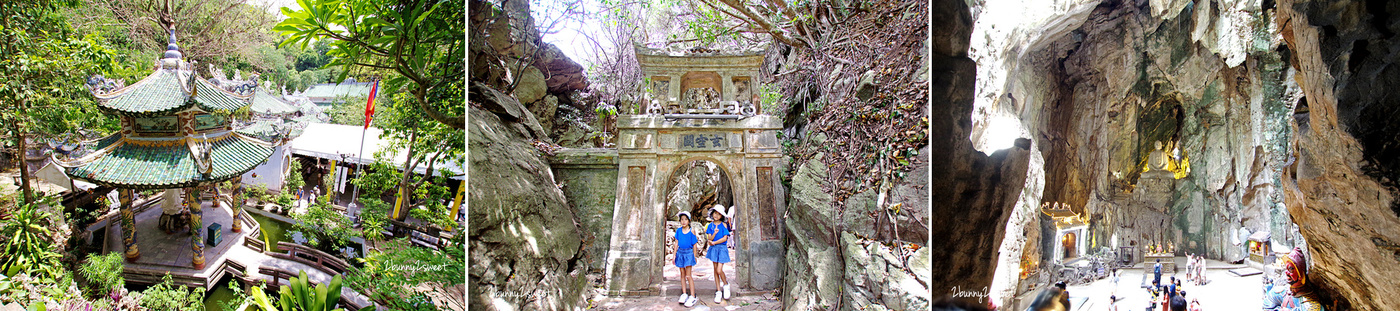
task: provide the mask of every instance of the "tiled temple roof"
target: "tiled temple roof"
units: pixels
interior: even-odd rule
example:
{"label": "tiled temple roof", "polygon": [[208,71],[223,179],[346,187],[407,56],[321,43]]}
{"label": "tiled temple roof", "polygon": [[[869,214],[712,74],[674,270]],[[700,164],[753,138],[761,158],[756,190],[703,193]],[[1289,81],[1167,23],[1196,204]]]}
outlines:
{"label": "tiled temple roof", "polygon": [[295,113],[299,110],[290,104],[284,101],[277,96],[259,87],[254,94],[249,108],[253,113],[267,115],[275,115]]}
{"label": "tiled temple roof", "polygon": [[143,139],[124,137],[118,139],[104,138],[95,146],[97,150],[74,161],[60,162],[69,176],[104,186],[132,189],[163,189],[189,187],[203,183],[216,182],[229,179],[249,171],[267,159],[272,154],[272,144],[231,132],[225,132],[218,136],[208,138],[211,155],[210,160],[212,166],[208,175],[202,174],[192,149],[190,140],[201,142],[204,138]]}
{"label": "tiled temple roof", "polygon": [[193,71],[173,69],[158,69],[150,75],[134,84],[107,93],[95,94],[99,100],[98,106],[106,112],[130,116],[147,117],[169,115],[195,106],[207,112],[230,112],[249,105],[252,96],[242,96],[228,92],[201,78],[195,77],[194,82],[197,91],[192,101],[188,85]]}

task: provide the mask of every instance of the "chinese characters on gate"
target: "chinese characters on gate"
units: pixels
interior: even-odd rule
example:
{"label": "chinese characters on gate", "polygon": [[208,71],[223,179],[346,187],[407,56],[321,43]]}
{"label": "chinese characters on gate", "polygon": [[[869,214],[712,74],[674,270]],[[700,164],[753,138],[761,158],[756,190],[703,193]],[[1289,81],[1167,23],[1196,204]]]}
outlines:
{"label": "chinese characters on gate", "polygon": [[680,150],[715,150],[727,148],[726,137],[724,133],[704,133],[700,134],[682,134]]}

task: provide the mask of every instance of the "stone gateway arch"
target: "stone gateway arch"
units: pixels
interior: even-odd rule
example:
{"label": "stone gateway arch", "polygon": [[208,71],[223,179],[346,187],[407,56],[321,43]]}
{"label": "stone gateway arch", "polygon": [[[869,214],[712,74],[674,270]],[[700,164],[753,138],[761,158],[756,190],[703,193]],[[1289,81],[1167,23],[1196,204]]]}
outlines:
{"label": "stone gateway arch", "polygon": [[655,186],[671,178],[678,166],[697,160],[713,161],[730,179],[733,189],[737,245],[731,254],[736,275],[734,284],[746,290],[770,290],[779,286],[783,269],[782,216],[785,211],[785,191],[776,172],[782,163],[776,132],[781,129],[781,119],[773,116],[753,116],[743,119],[721,120],[668,120],[663,116],[643,116],[619,116],[618,183],[606,269],[609,295],[659,295],[663,270],[666,264],[664,244],[667,214],[665,186]]}
{"label": "stone gateway arch", "polygon": [[731,181],[733,199],[736,244],[731,255],[736,278],[732,280],[739,290],[772,290],[781,285],[783,266],[783,222],[786,192],[777,172],[783,164],[778,132],[782,127],[782,118],[761,114],[750,84],[762,62],[761,54],[676,56],[653,53],[639,49],[638,60],[652,84],[654,100],[630,114],[619,115],[617,121],[618,180],[605,270],[608,293],[613,296],[660,294],[666,253],[665,245],[667,210],[665,184],[681,165],[698,160],[714,162]]}

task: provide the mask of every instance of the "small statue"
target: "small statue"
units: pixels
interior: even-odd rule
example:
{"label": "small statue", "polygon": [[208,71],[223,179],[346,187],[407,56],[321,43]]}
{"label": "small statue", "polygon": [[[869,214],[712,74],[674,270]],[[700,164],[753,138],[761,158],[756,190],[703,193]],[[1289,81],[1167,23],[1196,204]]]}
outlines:
{"label": "small statue", "polygon": [[1286,289],[1271,282],[1265,286],[1264,310],[1273,311],[1277,310],[1284,311],[1304,310],[1309,311],[1321,311],[1325,309],[1317,302],[1313,286],[1306,283],[1307,273],[1307,263],[1300,247],[1295,247],[1288,257],[1280,259],[1282,268],[1287,279],[1289,285]]}
{"label": "small statue", "polygon": [[1155,141],[1155,149],[1149,153],[1148,166],[1151,170],[1166,170],[1168,165],[1166,153],[1162,150],[1163,144],[1161,141]]}

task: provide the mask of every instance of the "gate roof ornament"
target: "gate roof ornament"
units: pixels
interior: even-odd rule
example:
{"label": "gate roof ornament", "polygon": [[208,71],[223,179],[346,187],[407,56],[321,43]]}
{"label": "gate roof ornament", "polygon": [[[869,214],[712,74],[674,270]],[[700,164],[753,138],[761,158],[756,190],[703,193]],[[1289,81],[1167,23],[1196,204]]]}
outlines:
{"label": "gate roof ornament", "polygon": [[763,63],[764,56],[761,51],[748,50],[733,52],[719,52],[711,50],[694,50],[690,53],[670,52],[637,46],[636,53],[640,67],[647,78],[646,85],[650,99],[645,100],[635,111],[651,115],[664,115],[668,119],[739,119],[763,113],[758,105],[757,95],[754,91],[755,80]]}

